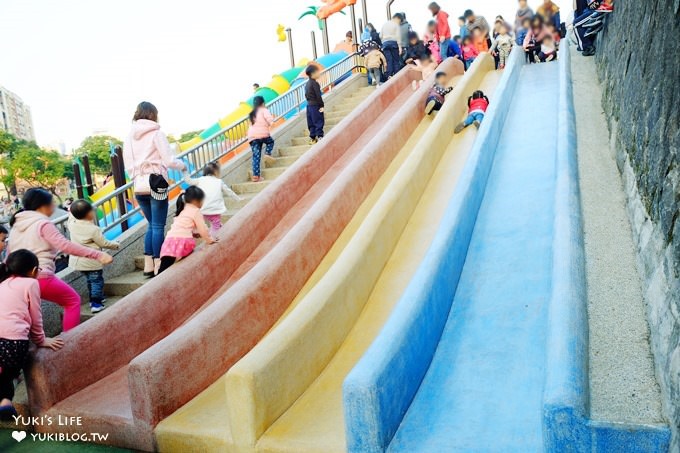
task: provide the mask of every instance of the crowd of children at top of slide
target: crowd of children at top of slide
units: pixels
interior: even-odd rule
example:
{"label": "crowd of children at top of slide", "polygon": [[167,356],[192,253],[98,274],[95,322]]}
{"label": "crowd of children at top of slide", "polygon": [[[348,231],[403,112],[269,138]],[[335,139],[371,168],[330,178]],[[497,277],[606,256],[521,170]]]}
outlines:
{"label": "crowd of children at top of slide", "polygon": [[[91,312],[97,313],[105,308],[103,267],[114,260],[104,249],[117,249],[119,244],[105,238],[96,223],[96,211],[86,200],[76,200],[69,207],[69,241],[50,220],[55,210],[53,195],[45,189],[33,188],[25,192],[19,211],[14,206],[9,238],[7,228],[0,228],[0,297],[0,419],[9,419],[17,413],[12,405],[14,382],[27,359],[29,339],[38,346],[56,350],[64,346],[61,338],[46,338],[42,327],[41,298],[56,303],[64,307],[63,332],[72,329],[80,323],[80,298],[77,292],[56,275],[55,259],[58,253],[70,254],[69,266],[83,273],[87,281]],[[364,53],[370,78],[378,86],[408,64],[421,70],[424,81],[445,57],[459,58],[467,68],[481,52],[489,51],[495,58],[497,67],[502,70],[513,45],[522,45],[530,62],[550,61],[556,58],[557,45],[564,34],[557,6],[549,0],[545,0],[534,13],[524,0],[520,0],[513,27],[498,15],[492,30],[485,19],[468,9],[459,19],[460,34],[452,37],[447,14],[434,2],[428,6],[434,18],[428,25],[423,41],[411,29],[403,13],[396,14],[379,32],[369,23],[364,31],[360,50]],[[144,276],[153,277],[193,252],[198,237],[210,244],[216,242],[226,208],[223,196],[241,199],[221,180],[219,163],[209,163],[203,170],[203,176],[193,179],[186,172],[184,180],[189,186],[177,199],[174,221],[166,237],[164,232],[168,208],[167,192],[163,198],[158,179],[166,180],[168,168],[186,170],[185,165],[174,157],[165,135],[160,131],[157,108],[150,103],[142,102],[137,106],[131,131],[124,145],[125,168],[134,182],[135,197],[148,223],[144,244]],[[267,166],[274,162],[271,132],[274,120],[262,97],[255,96],[249,120],[248,140],[252,150],[252,182],[261,182],[261,152],[265,149],[264,161]],[[577,16],[573,26],[579,49],[586,55],[593,51],[591,35],[601,21],[601,15],[611,11],[611,3],[602,3],[598,0],[576,0]],[[317,66],[309,65],[305,72],[309,79],[305,88],[310,145],[324,137],[324,104]],[[476,90],[468,98],[468,116],[454,128],[458,134],[471,125],[480,127],[490,101],[482,91]],[[425,106],[426,114],[439,110],[450,90],[446,73],[437,72]],[[422,84],[422,80],[413,84],[414,91]]]}

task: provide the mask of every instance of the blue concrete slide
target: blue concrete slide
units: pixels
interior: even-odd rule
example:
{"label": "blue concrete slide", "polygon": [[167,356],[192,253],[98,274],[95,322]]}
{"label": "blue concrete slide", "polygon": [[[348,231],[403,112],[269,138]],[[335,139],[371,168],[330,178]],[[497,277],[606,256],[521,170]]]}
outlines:
{"label": "blue concrete slide", "polygon": [[422,264],[379,336],[343,383],[343,391],[348,449],[352,452],[422,452],[487,451],[519,452],[564,451],[595,451],[667,451],[668,430],[643,427],[625,427],[588,421],[587,321],[584,286],[581,220],[568,54],[558,62],[524,65],[523,53],[513,52],[447,211],[441,227]]}
{"label": "blue concrete slide", "polygon": [[542,443],[542,402],[547,314],[551,291],[551,253],[555,181],[558,63],[524,66],[505,123],[447,324],[429,370],[388,451],[452,451],[456,450],[540,451]]}

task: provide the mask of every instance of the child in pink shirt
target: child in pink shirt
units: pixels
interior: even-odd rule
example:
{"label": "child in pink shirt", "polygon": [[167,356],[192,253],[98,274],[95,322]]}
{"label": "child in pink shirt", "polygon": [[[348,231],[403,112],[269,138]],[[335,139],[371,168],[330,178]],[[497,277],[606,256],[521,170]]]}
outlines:
{"label": "child in pink shirt", "polygon": [[63,340],[59,338],[46,338],[43,329],[42,320],[40,287],[36,279],[40,271],[38,256],[28,250],[20,249],[9,254],[5,263],[0,263],[0,420],[9,420],[17,414],[12,404],[14,393],[13,379],[17,378],[27,359],[29,347],[29,338],[38,346],[57,350],[63,346]]}
{"label": "child in pink shirt", "polygon": [[471,36],[466,36],[463,40],[461,49],[463,57],[465,70],[467,70],[475,59],[479,54],[479,52],[474,44],[473,44]]}
{"label": "child in pink shirt", "polygon": [[62,235],[50,219],[55,210],[52,194],[45,189],[33,188],[27,191],[23,198],[23,211],[17,212],[10,222],[11,228],[8,246],[8,253],[21,249],[31,250],[38,257],[40,269],[38,281],[42,298],[64,307],[63,332],[67,331],[78,325],[80,321],[80,309],[81,299],[77,292],[55,275],[55,258],[59,252],[80,257],[94,259],[105,265],[110,264],[114,259],[107,253],[80,245],[70,241]]}
{"label": "child in pink shirt", "polygon": [[177,209],[176,215],[171,228],[166,237],[161,249],[161,265],[159,269],[159,274],[168,268],[178,260],[187,256],[192,253],[196,245],[195,237],[199,237],[209,244],[215,243],[216,239],[212,238],[205,223],[201,210],[205,196],[203,190],[195,186],[191,186],[183,193],[178,198],[176,203]]}
{"label": "child in pink shirt", "polygon": [[255,96],[253,99],[253,109],[249,115],[249,119],[251,123],[247,133],[248,140],[252,150],[252,181],[257,182],[261,181],[260,159],[263,145],[266,146],[264,158],[265,164],[270,165],[276,161],[272,156],[272,152],[274,148],[274,141],[270,133],[270,129],[274,122],[274,119],[270,112],[265,106],[265,99],[261,96]]}

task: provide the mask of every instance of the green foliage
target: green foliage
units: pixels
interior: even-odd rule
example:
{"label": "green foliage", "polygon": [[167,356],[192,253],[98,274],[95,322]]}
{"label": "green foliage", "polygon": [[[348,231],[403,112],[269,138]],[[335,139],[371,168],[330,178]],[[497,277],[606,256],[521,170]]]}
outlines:
{"label": "green foliage", "polygon": [[44,187],[55,193],[58,182],[73,173],[69,168],[69,162],[61,156],[58,152],[45,150],[38,147],[35,143],[29,142],[19,142],[13,154],[13,158],[3,158],[2,163],[3,174],[2,181],[6,187],[10,187],[18,180],[22,180],[31,186],[38,187]]}
{"label": "green foliage", "polygon": [[199,130],[196,130],[198,131],[193,131],[187,132],[182,134],[177,141],[181,143],[185,142],[192,139],[197,136],[203,131]]}
{"label": "green foliage", "polygon": [[0,129],[0,156],[5,155],[9,156],[13,151],[17,142],[14,136],[2,129]]}
{"label": "green foliage", "polygon": [[83,140],[79,148],[75,150],[75,156],[79,156],[88,155],[90,166],[92,173],[102,175],[106,175],[111,171],[110,150],[110,144],[119,145],[123,143],[117,138],[109,136],[89,136]]}

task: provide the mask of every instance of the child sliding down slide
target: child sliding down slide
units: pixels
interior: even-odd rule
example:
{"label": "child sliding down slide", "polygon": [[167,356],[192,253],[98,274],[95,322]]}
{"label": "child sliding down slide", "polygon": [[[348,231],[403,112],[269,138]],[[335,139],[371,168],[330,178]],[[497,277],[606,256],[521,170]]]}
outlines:
{"label": "child sliding down slide", "polygon": [[429,115],[434,111],[440,110],[445,100],[446,95],[454,89],[451,87],[446,87],[447,74],[443,72],[438,72],[436,75],[435,84],[431,90],[426,101],[425,113]]}
{"label": "child sliding down slide", "polygon": [[473,123],[478,130],[484,118],[485,113],[489,105],[489,101],[487,97],[481,90],[476,90],[468,99],[468,115],[466,119],[455,127],[454,133],[458,134]]}

